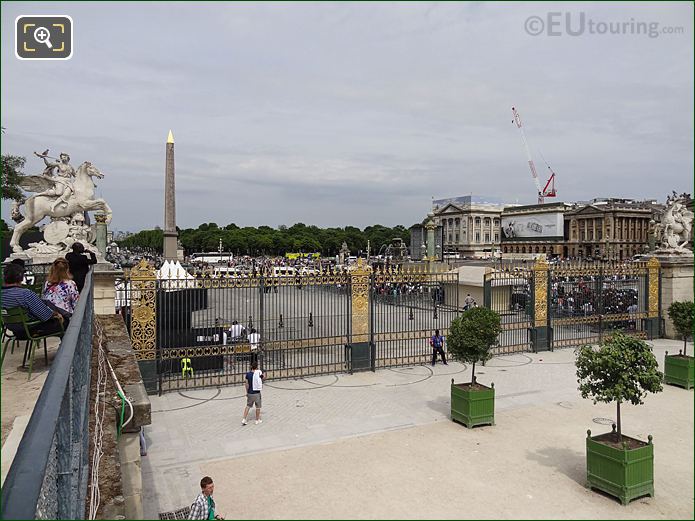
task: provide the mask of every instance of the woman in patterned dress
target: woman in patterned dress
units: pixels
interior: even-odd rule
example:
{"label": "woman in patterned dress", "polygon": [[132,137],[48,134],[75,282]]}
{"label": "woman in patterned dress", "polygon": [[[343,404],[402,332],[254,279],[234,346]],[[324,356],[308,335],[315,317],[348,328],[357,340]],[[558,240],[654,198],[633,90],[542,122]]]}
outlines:
{"label": "woman in patterned dress", "polygon": [[45,282],[42,297],[49,307],[60,313],[65,318],[64,327],[67,327],[67,322],[71,317],[74,311],[79,295],[76,283],[72,280],[72,276],[69,270],[69,265],[67,260],[61,257],[56,259],[51,267]]}

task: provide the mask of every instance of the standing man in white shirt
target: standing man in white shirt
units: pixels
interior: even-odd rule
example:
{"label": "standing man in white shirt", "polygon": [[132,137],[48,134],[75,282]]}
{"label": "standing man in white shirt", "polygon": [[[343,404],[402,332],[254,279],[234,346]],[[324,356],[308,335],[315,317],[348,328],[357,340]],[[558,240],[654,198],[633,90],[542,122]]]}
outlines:
{"label": "standing man in white shirt", "polygon": [[260,343],[260,335],[255,328],[251,328],[250,332],[248,336],[248,340],[250,345],[251,355],[251,359],[252,363],[257,362]]}
{"label": "standing man in white shirt", "polygon": [[243,425],[247,425],[247,417],[251,407],[255,406],[256,425],[262,423],[261,414],[261,407],[262,405],[261,394],[263,383],[264,375],[261,370],[258,369],[258,364],[255,360],[251,365],[251,370],[246,373],[244,380],[245,389],[247,394],[247,403],[244,412],[241,424]]}

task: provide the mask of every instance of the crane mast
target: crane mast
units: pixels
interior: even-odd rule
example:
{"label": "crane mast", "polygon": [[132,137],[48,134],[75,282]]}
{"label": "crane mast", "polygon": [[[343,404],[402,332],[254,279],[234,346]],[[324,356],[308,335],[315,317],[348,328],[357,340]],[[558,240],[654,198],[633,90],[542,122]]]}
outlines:
{"label": "crane mast", "polygon": [[514,106],[512,108],[513,118],[514,118],[512,122],[519,128],[527,157],[528,164],[537,190],[538,204],[543,204],[545,197],[555,197],[556,193],[554,185],[555,174],[547,163],[548,168],[551,173],[551,175],[543,188],[541,188],[540,182],[524,130],[519,113]]}

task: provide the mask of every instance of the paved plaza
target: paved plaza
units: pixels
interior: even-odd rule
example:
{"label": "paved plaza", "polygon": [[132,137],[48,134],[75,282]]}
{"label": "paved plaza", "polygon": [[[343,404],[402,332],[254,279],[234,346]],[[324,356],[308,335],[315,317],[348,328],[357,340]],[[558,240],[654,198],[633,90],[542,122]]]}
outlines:
{"label": "paved plaza", "polygon": [[[148,455],[142,459],[145,517],[189,505],[197,493],[200,477],[210,474],[216,482],[215,496],[221,514],[228,519],[285,518],[540,518],[693,519],[693,392],[666,385],[662,393],[646,397],[645,406],[623,406],[623,433],[645,440],[653,434],[655,447],[655,497],[638,499],[625,508],[611,497],[585,489],[585,430],[597,433],[609,431],[616,407],[583,400],[577,391],[573,348],[553,352],[520,354],[495,358],[477,371],[480,383],[496,383],[496,426],[468,429],[449,420],[449,386],[452,376],[458,382],[470,380],[470,369],[460,364],[398,368],[349,375],[345,374],[267,382],[263,392],[263,424],[242,426],[240,419],[245,402],[242,386],[197,390],[152,397],[152,425],[147,428]],[[654,340],[654,352],[661,364],[666,349],[674,353],[682,344],[676,341]]]}

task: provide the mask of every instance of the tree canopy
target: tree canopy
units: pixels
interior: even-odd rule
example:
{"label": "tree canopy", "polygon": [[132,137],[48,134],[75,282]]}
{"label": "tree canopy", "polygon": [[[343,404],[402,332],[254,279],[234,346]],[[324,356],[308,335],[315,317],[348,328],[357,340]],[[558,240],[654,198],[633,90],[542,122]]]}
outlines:
{"label": "tree canopy", "polygon": [[668,313],[669,317],[673,323],[674,327],[684,341],[684,345],[683,354],[686,355],[687,342],[687,338],[693,335],[693,327],[695,312],[695,303],[691,301],[678,301],[673,303],[669,306]]}
{"label": "tree canopy", "polygon": [[491,358],[491,349],[497,342],[500,331],[500,315],[494,311],[484,307],[475,307],[467,310],[453,320],[450,327],[448,339],[449,351],[457,358],[463,362],[472,364],[472,374],[471,383],[476,384],[475,367],[476,362],[485,362]]}
{"label": "tree canopy", "polygon": [[[366,252],[368,240],[372,255],[378,255],[395,238],[401,238],[408,245],[410,232],[402,225],[391,228],[380,225],[367,226],[364,230],[350,226],[342,228],[320,228],[316,226],[297,223],[289,227],[282,225],[277,229],[266,226],[242,228],[233,223],[221,227],[216,223],[203,223],[196,229],[179,229],[179,239],[186,253],[210,251],[218,251],[220,238],[223,249],[236,255],[283,255],[289,252],[320,252],[323,256],[337,255],[344,241],[352,253]],[[161,230],[144,230],[119,241],[119,246],[153,248],[158,251],[162,251],[163,243],[163,234]]]}
{"label": "tree canopy", "polygon": [[24,198],[22,189],[18,185],[26,160],[24,157],[2,154],[2,171],[0,181],[2,185],[2,199],[8,199],[22,202]]}
{"label": "tree canopy", "polygon": [[576,357],[577,377],[582,398],[591,398],[595,404],[617,402],[617,432],[620,440],[621,434],[620,404],[627,401],[635,405],[643,404],[643,398],[649,392],[654,393],[662,391],[662,374],[658,369],[658,363],[649,345],[642,340],[617,332],[597,348],[587,344],[579,350]]}

